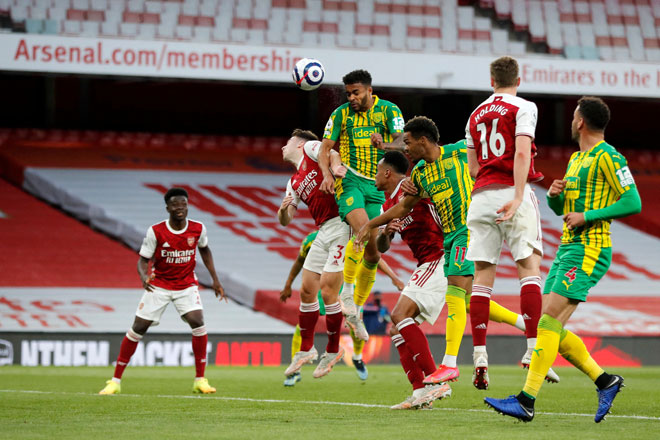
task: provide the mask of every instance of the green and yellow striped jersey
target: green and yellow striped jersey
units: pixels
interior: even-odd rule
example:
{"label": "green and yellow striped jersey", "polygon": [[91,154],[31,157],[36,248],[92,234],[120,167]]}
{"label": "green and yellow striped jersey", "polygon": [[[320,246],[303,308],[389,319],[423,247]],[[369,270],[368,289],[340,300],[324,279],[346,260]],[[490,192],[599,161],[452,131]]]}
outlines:
{"label": "green and yellow striped jersey", "polygon": [[316,237],[318,233],[318,230],[315,231],[307,235],[303,241],[300,248],[299,255],[304,258],[306,258],[310,250],[312,244]]}
{"label": "green and yellow striped jersey", "polygon": [[[587,151],[577,151],[570,158],[564,179],[567,181],[563,196],[563,215],[572,212],[584,212],[607,207],[617,201],[622,194],[635,187],[635,183],[624,156],[619,153],[615,148],[603,140]],[[595,247],[611,247],[610,229],[611,219],[589,223],[582,227],[569,230],[564,222],[561,244],[578,243]]]}
{"label": "green and yellow striped jersey", "polygon": [[379,98],[373,94],[374,102],[372,107],[364,112],[355,112],[348,103],[343,104],[332,113],[326,125],[324,132],[324,139],[330,139],[334,141],[339,141],[339,150],[342,161],[349,169],[359,175],[373,180],[375,177],[377,164],[384,154],[383,150],[379,150],[371,145],[370,137],[372,133],[381,133],[384,143],[389,143],[393,141],[392,133],[402,133],[404,125],[404,120],[400,109],[393,103]]}
{"label": "green and yellow striped jersey", "polygon": [[411,174],[411,179],[417,188],[420,196],[431,198],[440,217],[444,233],[448,234],[466,225],[466,220],[468,208],[471,201],[471,195],[474,183],[470,176],[467,163],[466,142],[463,140],[456,143],[443,146],[440,157],[432,163],[427,164],[423,159],[415,166]]}

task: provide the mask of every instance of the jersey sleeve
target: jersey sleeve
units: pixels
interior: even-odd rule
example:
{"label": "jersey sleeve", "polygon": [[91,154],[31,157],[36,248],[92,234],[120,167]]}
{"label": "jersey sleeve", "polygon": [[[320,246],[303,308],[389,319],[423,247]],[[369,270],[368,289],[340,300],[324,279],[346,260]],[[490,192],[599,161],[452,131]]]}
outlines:
{"label": "jersey sleeve", "polygon": [[516,128],[515,135],[518,136],[523,135],[531,137],[533,140],[535,137],[535,130],[537,122],[537,106],[533,103],[526,100],[524,104],[520,107],[516,115]]}
{"label": "jersey sleeve", "polygon": [[293,203],[292,203],[297,209],[297,207],[301,200],[297,193],[294,191],[292,185],[291,180],[289,180],[287,184],[286,193],[285,191],[285,196],[292,196],[293,198]]}
{"label": "jersey sleeve", "polygon": [[402,133],[405,123],[401,110],[395,104],[391,104],[386,107],[386,122],[388,130],[390,134],[397,133]]}
{"label": "jersey sleeve", "polygon": [[470,121],[471,117],[470,116],[466,125],[465,130],[465,137],[466,147],[469,148],[474,148],[474,144],[473,139],[470,132]]}
{"label": "jersey sleeve", "polygon": [[323,139],[330,139],[336,141],[339,139],[342,125],[342,113],[341,107],[336,109],[331,115],[328,120],[325,127],[324,132]]}
{"label": "jersey sleeve", "polygon": [[418,192],[418,196],[423,198],[428,197],[428,195],[424,189],[421,183],[421,174],[420,167],[416,166],[411,173],[410,177],[412,182],[415,186],[416,187]]}
{"label": "jersey sleeve", "polygon": [[609,152],[605,152],[600,156],[598,166],[603,175],[610,186],[618,195],[620,195],[636,186],[634,179],[624,156],[617,153],[613,154]]}
{"label": "jersey sleeve", "polygon": [[207,230],[204,224],[202,222],[202,229],[198,242],[198,247],[200,248],[204,248],[208,246],[208,239]]}
{"label": "jersey sleeve", "polygon": [[149,227],[146,235],[143,240],[139,253],[139,255],[147,259],[151,259],[155,252],[157,245],[157,241],[153,227]]}
{"label": "jersey sleeve", "polygon": [[321,143],[322,142],[316,141],[309,141],[304,144],[304,150],[307,156],[316,162],[318,162],[318,157],[320,149]]}

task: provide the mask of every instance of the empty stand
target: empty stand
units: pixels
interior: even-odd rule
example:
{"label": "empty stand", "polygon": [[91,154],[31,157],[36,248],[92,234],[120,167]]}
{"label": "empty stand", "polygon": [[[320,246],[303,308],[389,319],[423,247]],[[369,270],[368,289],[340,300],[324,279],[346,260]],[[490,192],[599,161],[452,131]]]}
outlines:
{"label": "empty stand", "polygon": [[[510,48],[508,34],[499,29],[494,29],[491,18],[476,16],[473,6],[459,6],[459,0],[256,0],[249,1],[227,0],[15,0],[0,0],[0,15],[4,10],[18,27],[30,33],[76,36],[179,40],[191,40],[203,42],[230,42],[254,45],[277,44],[405,51],[484,53],[505,53],[520,50],[516,41]],[[497,7],[502,7],[503,2],[495,2]],[[494,2],[484,2],[491,7]]]}

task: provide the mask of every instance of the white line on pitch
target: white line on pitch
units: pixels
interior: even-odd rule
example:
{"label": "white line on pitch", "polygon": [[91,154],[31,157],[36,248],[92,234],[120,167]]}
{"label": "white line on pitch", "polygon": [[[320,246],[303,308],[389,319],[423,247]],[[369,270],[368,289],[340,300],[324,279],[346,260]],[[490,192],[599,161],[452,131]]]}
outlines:
{"label": "white line on pitch", "polygon": [[[371,404],[348,402],[318,401],[295,400],[273,399],[261,399],[223,396],[203,396],[181,395],[152,395],[148,397],[153,397],[173,399],[196,399],[251,402],[266,403],[303,404],[326,405],[347,406],[371,408],[389,408],[389,405]],[[62,392],[31,390],[0,390],[0,393],[48,394],[70,395],[93,396],[98,396],[94,394],[79,392]],[[660,417],[632,415],[617,415],[609,414],[606,418],[638,419],[643,420],[660,421]],[[490,413],[496,414],[493,410],[485,409],[477,409],[434,407],[433,410]],[[536,414],[555,416],[593,417],[593,414],[573,413],[537,412]],[[134,394],[121,394],[117,397],[135,397],[144,398],[146,395]]]}

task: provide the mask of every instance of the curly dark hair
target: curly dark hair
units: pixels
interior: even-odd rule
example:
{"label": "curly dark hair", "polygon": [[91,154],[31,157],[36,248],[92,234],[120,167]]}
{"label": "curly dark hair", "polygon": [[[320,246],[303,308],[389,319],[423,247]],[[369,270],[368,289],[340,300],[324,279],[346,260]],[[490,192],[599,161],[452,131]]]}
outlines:
{"label": "curly dark hair", "polygon": [[177,196],[183,196],[187,199],[189,198],[188,193],[185,189],[178,187],[173,187],[175,188],[171,188],[165,193],[164,198],[166,204],[169,202],[170,198]]}
{"label": "curly dark hair", "polygon": [[403,175],[407,174],[410,164],[406,156],[402,152],[396,151],[387,151],[383,157],[383,163],[388,165],[398,173]]}
{"label": "curly dark hair", "polygon": [[586,124],[589,129],[597,131],[604,131],[610,119],[610,110],[606,103],[600,98],[592,96],[584,96],[578,100],[578,111],[584,119]]}
{"label": "curly dark hair", "polygon": [[429,140],[437,144],[440,138],[438,129],[435,123],[430,119],[424,116],[415,116],[406,123],[403,130],[405,132],[409,132],[416,140],[423,136]]}
{"label": "curly dark hair", "polygon": [[362,84],[366,86],[371,86],[372,82],[372,78],[369,72],[360,68],[359,70],[355,70],[345,75],[342,79],[344,85],[354,84],[358,83]]}

